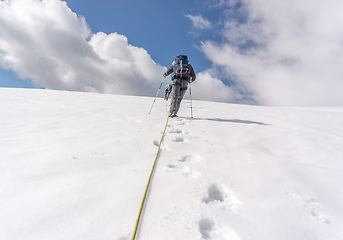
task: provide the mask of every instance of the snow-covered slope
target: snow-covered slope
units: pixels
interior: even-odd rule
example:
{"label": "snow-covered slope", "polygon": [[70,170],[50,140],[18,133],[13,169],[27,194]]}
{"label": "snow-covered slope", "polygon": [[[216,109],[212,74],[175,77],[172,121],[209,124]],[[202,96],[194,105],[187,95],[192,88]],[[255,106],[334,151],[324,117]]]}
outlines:
{"label": "snow-covered slope", "polygon": [[[278,240],[282,239],[303,240],[343,239],[343,107],[311,108],[283,108],[239,105],[198,101],[193,101],[194,119],[190,118],[189,100],[184,100],[178,118],[170,119],[153,179],[137,238],[142,240],[207,239]],[[43,90],[1,88],[0,93],[0,239],[83,239],[112,239],[123,240],[131,238],[141,201],[167,117],[168,103],[161,99],[157,99],[152,114],[147,114],[154,98]]]}

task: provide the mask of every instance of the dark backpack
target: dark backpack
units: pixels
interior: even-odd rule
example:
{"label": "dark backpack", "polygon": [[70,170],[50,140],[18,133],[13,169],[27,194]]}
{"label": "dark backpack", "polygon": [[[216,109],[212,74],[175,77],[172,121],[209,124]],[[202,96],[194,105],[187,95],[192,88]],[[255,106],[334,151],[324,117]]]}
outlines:
{"label": "dark backpack", "polygon": [[173,66],[173,70],[174,74],[173,78],[189,78],[189,66],[188,57],[185,55],[178,55],[180,56],[176,56],[175,59]]}

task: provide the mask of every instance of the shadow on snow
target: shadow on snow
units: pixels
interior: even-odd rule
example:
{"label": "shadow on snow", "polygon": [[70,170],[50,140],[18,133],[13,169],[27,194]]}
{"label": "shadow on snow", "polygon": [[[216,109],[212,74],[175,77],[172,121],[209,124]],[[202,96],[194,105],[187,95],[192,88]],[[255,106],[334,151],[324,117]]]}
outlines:
{"label": "shadow on snow", "polygon": [[234,119],[230,119],[212,118],[197,118],[183,117],[184,119],[193,120],[213,121],[220,122],[240,123],[243,124],[255,124],[267,126],[271,124],[266,124],[261,122],[246,120]]}

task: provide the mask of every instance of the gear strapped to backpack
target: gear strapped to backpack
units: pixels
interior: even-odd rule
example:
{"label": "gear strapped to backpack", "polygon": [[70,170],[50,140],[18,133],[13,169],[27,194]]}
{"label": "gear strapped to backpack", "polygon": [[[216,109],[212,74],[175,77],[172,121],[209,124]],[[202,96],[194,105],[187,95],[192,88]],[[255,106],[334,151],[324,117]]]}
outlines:
{"label": "gear strapped to backpack", "polygon": [[175,61],[173,63],[173,70],[174,74],[173,79],[176,78],[189,78],[189,66],[188,57],[185,55],[180,55],[175,57]]}

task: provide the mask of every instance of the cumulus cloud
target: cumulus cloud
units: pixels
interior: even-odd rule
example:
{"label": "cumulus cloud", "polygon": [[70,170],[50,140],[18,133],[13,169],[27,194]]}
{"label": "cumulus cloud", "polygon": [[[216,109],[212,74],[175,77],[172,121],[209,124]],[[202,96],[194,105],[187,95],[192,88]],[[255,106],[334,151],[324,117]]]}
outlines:
{"label": "cumulus cloud", "polygon": [[195,16],[188,14],[186,15],[184,15],[192,21],[194,27],[200,29],[207,29],[212,27],[211,23],[206,19],[201,16],[202,15]]}
{"label": "cumulus cloud", "polygon": [[0,66],[14,71],[22,77],[30,79],[35,83],[40,86],[52,89],[57,89],[140,95],[153,95],[162,75],[166,68],[155,63],[144,49],[130,45],[126,37],[117,33],[107,34],[101,32],[93,34],[82,16],[78,16],[68,8],[65,2],[58,0],[9,0],[0,2]]}
{"label": "cumulus cloud", "polygon": [[242,98],[239,93],[232,88],[226,85],[220,80],[212,76],[211,73],[205,71],[197,74],[196,81],[192,84],[193,94],[192,99],[198,99],[210,101],[225,102],[234,102],[238,99]]}
{"label": "cumulus cloud", "polygon": [[[306,106],[321,105],[343,105],[343,95],[341,91],[343,87],[343,70],[341,66],[343,61],[343,34],[342,30],[343,16],[342,12],[343,2],[338,0],[330,0],[326,1],[288,0],[273,1],[267,0],[254,1],[244,0],[225,1],[221,0],[221,7],[226,2],[226,19],[223,24],[223,35],[226,41],[220,42],[207,41],[202,43],[202,48],[207,57],[212,61],[216,68],[211,71],[224,72],[231,81],[244,87],[258,103],[269,105]],[[232,16],[240,12],[240,17]]]}

